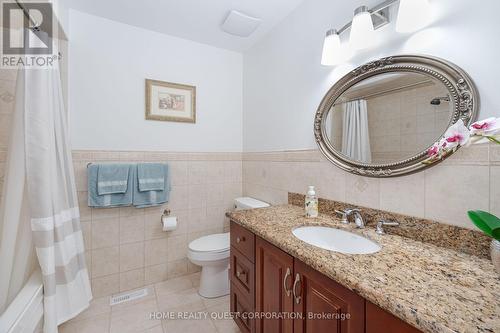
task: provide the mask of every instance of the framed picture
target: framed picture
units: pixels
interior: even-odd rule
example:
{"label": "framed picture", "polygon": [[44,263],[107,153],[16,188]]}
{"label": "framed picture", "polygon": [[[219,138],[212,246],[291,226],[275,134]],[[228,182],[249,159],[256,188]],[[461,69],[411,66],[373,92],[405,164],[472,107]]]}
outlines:
{"label": "framed picture", "polygon": [[196,87],[187,85],[146,79],[146,120],[152,120],[178,122],[196,123]]}

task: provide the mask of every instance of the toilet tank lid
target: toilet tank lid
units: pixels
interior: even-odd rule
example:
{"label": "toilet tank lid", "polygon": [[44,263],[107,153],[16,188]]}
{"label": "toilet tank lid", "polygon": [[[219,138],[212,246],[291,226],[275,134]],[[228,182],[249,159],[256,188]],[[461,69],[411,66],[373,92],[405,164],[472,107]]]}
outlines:
{"label": "toilet tank lid", "polygon": [[237,207],[242,208],[249,208],[247,209],[260,208],[269,207],[270,205],[269,204],[259,200],[249,197],[243,197],[235,199],[235,203]]}

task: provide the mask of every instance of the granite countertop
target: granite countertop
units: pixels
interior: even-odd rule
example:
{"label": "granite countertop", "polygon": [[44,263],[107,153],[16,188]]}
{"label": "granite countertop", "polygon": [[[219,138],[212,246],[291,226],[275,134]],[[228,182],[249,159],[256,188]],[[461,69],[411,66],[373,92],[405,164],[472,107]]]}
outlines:
{"label": "granite countertop", "polygon": [[[394,235],[377,235],[373,228],[357,229],[352,225],[341,224],[339,220],[329,215],[320,214],[318,218],[305,218],[301,207],[289,205],[277,206],[229,213],[230,219],[239,224],[325,275],[424,332],[500,332],[500,277],[489,260],[460,252]],[[347,255],[318,248],[308,244],[294,237],[292,233],[293,228],[307,225],[329,226],[358,233],[379,243],[383,247],[380,252],[368,255]]]}

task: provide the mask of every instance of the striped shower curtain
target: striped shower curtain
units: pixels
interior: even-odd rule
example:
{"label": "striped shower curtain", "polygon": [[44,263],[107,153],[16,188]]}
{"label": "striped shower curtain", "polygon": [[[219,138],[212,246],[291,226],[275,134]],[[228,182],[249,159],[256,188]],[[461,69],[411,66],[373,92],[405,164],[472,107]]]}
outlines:
{"label": "striped shower curtain", "polygon": [[26,163],[26,181],[30,211],[31,226],[36,253],[42,272],[44,288],[44,333],[57,332],[57,326],[75,316],[87,307],[92,297],[88,273],[85,262],[83,240],[79,217],[78,203],[64,107],[59,69],[29,69],[20,71],[19,79],[24,87],[20,93],[24,93],[23,105],[18,105],[16,111],[24,112],[24,135]]}

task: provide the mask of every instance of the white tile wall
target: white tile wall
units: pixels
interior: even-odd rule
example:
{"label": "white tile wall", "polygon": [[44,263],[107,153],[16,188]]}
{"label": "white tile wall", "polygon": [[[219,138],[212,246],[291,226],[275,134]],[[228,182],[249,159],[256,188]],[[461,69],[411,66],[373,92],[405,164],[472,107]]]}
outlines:
{"label": "white tile wall", "polygon": [[[83,230],[92,280],[92,286],[95,298],[195,272],[200,269],[187,260],[187,248],[189,241],[208,234],[227,231],[228,223],[224,213],[232,207],[234,198],[242,195],[242,160],[241,153],[189,153],[133,152],[74,151],[73,156]],[[158,207],[143,209],[136,209],[132,207],[105,209],[92,209],[87,206],[87,163],[105,161],[159,161],[169,163],[171,170],[172,189],[169,203]],[[161,231],[160,218],[163,211],[167,206],[178,219],[178,229],[169,233]]]}

